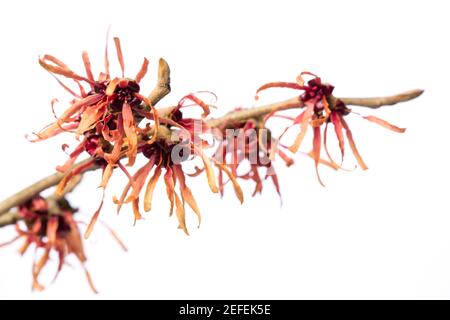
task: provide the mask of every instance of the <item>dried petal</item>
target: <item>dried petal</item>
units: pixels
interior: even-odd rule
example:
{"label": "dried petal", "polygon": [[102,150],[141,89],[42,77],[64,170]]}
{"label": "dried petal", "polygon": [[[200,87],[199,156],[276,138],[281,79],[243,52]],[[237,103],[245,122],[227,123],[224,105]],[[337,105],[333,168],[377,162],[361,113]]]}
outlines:
{"label": "dried petal", "polygon": [[153,193],[156,186],[157,180],[158,182],[161,172],[161,166],[158,166],[155,171],[154,174],[149,181],[146,188],[144,199],[144,210],[147,212],[151,210]]}
{"label": "dried petal", "polygon": [[371,116],[363,116],[364,119],[368,120],[384,127],[395,132],[402,133],[406,132],[406,128],[401,128],[391,124],[388,122],[384,120],[374,116],[369,115]]}
{"label": "dried petal", "polygon": [[116,48],[118,58],[122,73],[122,78],[124,78],[124,61],[121,47],[120,40],[119,38],[115,37],[114,36],[114,40]]}
{"label": "dried petal", "polygon": [[179,224],[179,228],[183,230],[186,234],[187,235],[189,235],[186,225],[185,216],[185,211],[184,206],[180,199],[178,195],[174,192],[174,194],[176,205],[176,213],[178,220]]}
{"label": "dried petal", "polygon": [[353,153],[358,163],[363,170],[367,170],[368,168],[366,164],[364,162],[362,158],[357,149],[355,142],[354,142],[352,133],[347,123],[343,117],[341,115],[340,117],[341,121],[343,126],[346,131],[346,135]]}
{"label": "dried petal", "polygon": [[226,166],[217,162],[216,161],[216,166],[228,176],[233,185],[234,191],[241,204],[242,204],[244,200],[244,196],[241,188],[236,179],[236,178]]}
{"label": "dried petal", "polygon": [[194,147],[196,154],[200,155],[201,158],[203,162],[208,180],[208,183],[210,188],[213,193],[217,193],[218,192],[218,188],[216,182],[216,181],[212,167],[209,158],[205,155],[201,149],[194,146]]}
{"label": "dried petal", "polygon": [[144,78],[147,72],[148,68],[148,66],[149,62],[147,58],[144,58],[144,61],[139,72],[138,73],[135,78],[135,80],[138,84]]}

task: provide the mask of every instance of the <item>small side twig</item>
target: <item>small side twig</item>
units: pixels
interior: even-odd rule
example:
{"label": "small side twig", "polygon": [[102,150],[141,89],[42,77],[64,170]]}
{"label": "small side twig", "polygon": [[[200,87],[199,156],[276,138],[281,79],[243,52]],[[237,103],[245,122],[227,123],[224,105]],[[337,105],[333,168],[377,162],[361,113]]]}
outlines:
{"label": "small side twig", "polygon": [[158,72],[158,78],[157,83],[155,87],[152,91],[149,96],[149,100],[155,105],[171,91],[170,82],[170,68],[167,62],[161,57],[159,61]]}
{"label": "small side twig", "polygon": [[394,105],[395,104],[408,101],[418,97],[425,91],[421,89],[415,89],[413,90],[407,91],[396,95],[384,97],[364,98],[338,98],[341,100],[347,105],[359,106],[362,107],[373,108],[375,109],[384,106]]}

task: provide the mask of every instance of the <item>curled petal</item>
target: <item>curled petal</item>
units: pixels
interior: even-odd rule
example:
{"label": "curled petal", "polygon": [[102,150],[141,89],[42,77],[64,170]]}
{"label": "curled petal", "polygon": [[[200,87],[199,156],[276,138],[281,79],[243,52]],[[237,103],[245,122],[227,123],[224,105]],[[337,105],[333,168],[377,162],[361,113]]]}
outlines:
{"label": "curled petal", "polygon": [[180,199],[178,195],[174,192],[174,194],[176,205],[176,213],[178,220],[179,224],[179,228],[183,230],[186,234],[187,235],[189,235],[186,225],[185,216],[185,211],[184,206]]}
{"label": "curled petal", "polygon": [[313,145],[313,149],[312,153],[314,161],[315,161],[315,165],[317,177],[319,181],[322,186],[325,186],[321,180],[318,169],[318,166],[320,161],[321,143],[322,141],[321,136],[321,132],[320,127],[314,127],[313,130],[314,130]]}
{"label": "curled petal", "polygon": [[148,163],[138,170],[132,178],[132,192],[126,201],[127,203],[136,200],[139,196],[141,190],[149,173],[155,164],[155,159],[153,156],[148,162]]}
{"label": "curled petal", "polygon": [[164,176],[164,179],[166,187],[166,192],[170,202],[170,207],[169,216],[171,216],[173,212],[174,204],[174,197],[175,193],[174,188],[175,188],[174,184],[173,173],[172,168],[168,167]]}
{"label": "curled petal", "polygon": [[103,98],[103,94],[93,94],[95,95],[88,96],[80,100],[76,101],[62,114],[58,120],[58,123],[63,124],[61,123],[67,122],[68,119],[82,108],[86,106],[91,106],[95,104]]}
{"label": "curled petal", "polygon": [[119,198],[118,200],[116,196],[113,197],[113,201],[117,206],[117,214],[119,214],[122,206],[129,191],[132,185],[132,179],[130,179],[122,192],[120,199]]}
{"label": "curled petal", "polygon": [[134,216],[134,225],[136,224],[137,220],[141,220],[142,218],[142,216],[139,210],[139,197],[134,200],[133,201],[132,205]]}
{"label": "curled petal", "polygon": [[85,270],[85,274],[89,285],[92,291],[96,294],[98,294],[98,292],[95,287],[93,283],[92,277],[91,276],[87,269],[86,269],[83,264],[83,266]]}
{"label": "curled petal", "polygon": [[106,89],[105,92],[106,95],[109,96],[113,95],[116,88],[120,81],[120,79],[116,78],[115,78],[111,80]]}
{"label": "curled petal", "polygon": [[137,151],[137,135],[136,130],[133,113],[132,112],[131,107],[128,103],[124,103],[122,110],[123,120],[123,125],[124,131],[128,141],[128,149],[127,153],[128,159],[128,166],[132,166],[135,162]]}
{"label": "curled petal", "polygon": [[343,128],[342,123],[339,116],[336,112],[332,112],[330,115],[331,122],[333,123],[335,131],[339,144],[339,145],[341,152],[341,164],[342,164],[344,156],[345,143],[344,142]]}
{"label": "curled petal", "polygon": [[135,93],[135,96],[139,99],[145,102],[150,108],[153,114],[153,120],[155,121],[154,128],[154,133],[152,137],[148,142],[148,144],[151,144],[155,142],[157,138],[157,133],[159,128],[159,124],[160,122],[157,110],[154,107],[150,100],[146,97],[138,93]]}
{"label": "curled petal", "polygon": [[406,128],[401,128],[391,124],[388,122],[384,120],[374,116],[363,116],[363,118],[369,121],[373,122],[386,128],[395,132],[402,133],[406,132]]}
{"label": "curled petal", "polygon": [[81,173],[93,168],[96,167],[95,159],[92,159],[92,160],[82,164],[78,165],[72,169],[69,173],[67,173],[59,183],[56,188],[55,194],[59,196],[62,195],[66,187],[66,186],[70,180]]}
{"label": "curled petal", "polygon": [[147,212],[151,210],[153,193],[156,186],[157,180],[158,182],[161,172],[161,166],[158,166],[155,171],[154,174],[149,181],[146,188],[144,199],[144,210]]}
{"label": "curled petal", "polygon": [[306,109],[295,121],[300,123],[300,132],[297,136],[295,140],[293,145],[288,148],[292,153],[296,153],[298,150],[306,134],[308,128],[308,124],[313,114],[314,106],[313,104],[309,104]]}
{"label": "curled petal", "polygon": [[196,177],[200,175],[200,174],[204,172],[204,168],[200,168],[196,166],[195,167],[195,172],[193,173],[186,173],[186,175],[188,175],[190,177]]}
{"label": "curled petal", "polygon": [[[86,140],[83,140],[75,149],[69,156],[69,158],[63,166],[57,166],[56,169],[57,171],[65,173],[63,172],[65,172],[73,165],[78,157],[84,150],[85,144],[86,144]],[[68,146],[66,143],[63,147],[63,150],[65,150]]]}
{"label": "curled petal", "polygon": [[[39,58],[39,63],[43,68],[52,73],[55,74],[61,75],[68,78],[76,80],[80,80],[85,81],[90,83],[90,80],[77,74],[68,68],[69,67],[56,58],[50,55],[43,55],[45,56]],[[47,63],[47,61],[49,62],[51,63]]]}
{"label": "curled petal", "polygon": [[57,231],[59,223],[58,221],[58,217],[56,216],[52,216],[51,218],[50,216],[47,226],[47,234],[48,242],[50,245],[54,245],[56,243]]}
{"label": "curled petal", "polygon": [[121,153],[123,144],[123,138],[125,133],[124,130],[123,125],[122,114],[119,114],[118,119],[118,124],[117,133],[113,141],[109,141],[114,143],[114,145],[113,150],[109,153],[104,155],[105,160],[112,163],[117,163],[121,157]]}
{"label": "curled petal", "polygon": [[203,110],[202,118],[206,118],[210,113],[210,109],[209,105],[208,105],[200,99],[196,97],[196,96],[192,94],[188,94],[179,101],[178,106],[180,107],[183,105],[184,101],[189,100],[193,102],[202,108]]}
{"label": "curled petal", "polygon": [[111,235],[117,242],[122,249],[123,251],[127,252],[128,250],[126,246],[123,241],[122,241],[114,230],[108,225],[105,222],[101,221],[102,225],[108,230]]}
{"label": "curled petal", "polygon": [[103,171],[102,179],[100,184],[99,187],[102,188],[106,188],[107,185],[110,178],[111,178],[113,171],[114,168],[112,164],[108,163],[108,164]]}
{"label": "curled petal", "polygon": [[218,192],[218,188],[216,182],[213,169],[210,162],[209,158],[205,155],[201,149],[194,146],[195,151],[201,158],[203,162],[208,180],[208,183],[210,188],[213,193],[217,193]]}
{"label": "curled petal", "polygon": [[270,176],[275,187],[276,191],[280,198],[281,203],[282,205],[282,199],[281,195],[280,186],[279,182],[278,177],[273,166],[270,166],[267,170],[266,176],[265,179],[266,179]]}
{"label": "curled petal", "polygon": [[257,100],[259,99],[258,94],[260,92],[267,89],[272,88],[288,88],[300,90],[305,90],[306,87],[303,86],[296,83],[290,82],[270,82],[272,83],[268,83],[262,86],[256,91],[256,95],[255,99]]}
{"label": "curled petal", "polygon": [[100,204],[98,208],[92,217],[85,232],[84,237],[86,239],[88,239],[90,236],[97,221],[103,205],[104,201],[105,193],[105,189],[103,189],[102,199]]}
{"label": "curled petal", "polygon": [[85,51],[83,51],[82,56],[82,57],[84,64],[87,76],[90,81],[93,82],[95,81],[92,72],[91,65],[88,53]]}
{"label": "curled petal", "polygon": [[173,165],[173,170],[178,179],[180,183],[180,188],[182,200],[187,202],[189,206],[190,206],[197,216],[199,223],[199,227],[201,223],[201,215],[199,209],[190,189],[186,184],[185,182],[185,178],[180,165]]}
{"label": "curled petal", "polygon": [[116,48],[118,58],[122,73],[122,78],[124,78],[124,62],[123,55],[121,47],[120,40],[119,38],[115,37],[114,40]]}
{"label": "curled petal", "polygon": [[87,260],[87,259],[84,253],[83,245],[80,233],[77,225],[73,217],[73,212],[65,212],[64,215],[65,221],[69,224],[71,229],[69,234],[66,237],[66,242],[67,248],[69,252],[75,254],[79,260],[79,261],[83,262]]}
{"label": "curled petal", "polygon": [[236,179],[236,178],[226,166],[220,163],[216,162],[216,166],[228,176],[233,185],[234,191],[241,204],[242,204],[244,200],[244,196],[241,188]]}
{"label": "curled petal", "polygon": [[[110,29],[111,26],[109,26],[107,31],[106,38],[105,52],[104,57],[104,61],[105,73],[101,73],[100,75],[100,79],[99,80],[106,80],[110,78],[109,62],[108,53],[108,44]],[[104,75],[104,79],[103,78]]]}
{"label": "curled petal", "polygon": [[33,267],[33,273],[32,271],[33,279],[33,289],[38,290],[36,291],[41,291],[45,288],[39,283],[38,278],[42,270],[45,266],[49,260],[50,248],[46,248],[43,255],[41,257]]}
{"label": "curled petal", "polygon": [[78,139],[80,135],[84,134],[87,131],[95,127],[95,126],[101,119],[104,115],[105,107],[106,109],[106,104],[101,103],[95,106],[92,106],[84,111],[81,116],[81,120],[77,129],[76,136],[77,140]]}
{"label": "curled petal", "polygon": [[346,135],[350,145],[352,151],[358,163],[363,170],[367,170],[368,168],[358,151],[355,143],[353,137],[352,133],[347,123],[344,118],[340,116],[341,121],[343,126],[346,131]]}

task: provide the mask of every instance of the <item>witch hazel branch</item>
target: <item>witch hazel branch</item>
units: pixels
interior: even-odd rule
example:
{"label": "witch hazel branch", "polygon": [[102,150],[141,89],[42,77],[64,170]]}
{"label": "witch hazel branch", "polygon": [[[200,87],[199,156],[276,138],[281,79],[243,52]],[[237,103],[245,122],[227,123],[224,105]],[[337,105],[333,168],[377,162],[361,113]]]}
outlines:
{"label": "witch hazel branch", "polygon": [[[357,148],[357,140],[347,121],[351,114],[397,133],[402,133],[406,130],[373,115],[362,114],[349,107],[375,109],[411,100],[423,94],[423,90],[413,90],[387,97],[362,98],[340,98],[333,95],[334,87],[311,72],[302,72],[292,82],[274,82],[263,85],[256,90],[256,99],[264,99],[264,93],[274,88],[284,88],[297,94],[290,99],[253,108],[237,108],[218,118],[209,117],[214,104],[206,101],[205,96],[210,95],[217,100],[212,92],[189,93],[180,99],[178,105],[160,108],[155,106],[170,92],[170,68],[164,59],[159,60],[157,84],[149,95],[142,92],[140,86],[148,71],[149,61],[145,58],[132,78],[125,76],[125,60],[119,38],[114,38],[114,52],[121,72],[118,76],[110,75],[110,50],[106,44],[103,71],[94,78],[88,52],[81,53],[85,69],[83,73],[74,72],[62,61],[51,55],[39,57],[39,64],[54,77],[73,99],[60,116],[55,116],[55,121],[27,137],[32,142],[39,142],[64,133],[71,133],[78,142],[70,151],[67,162],[57,167],[57,172],[42,179],[0,202],[0,227],[14,226],[17,236],[1,246],[22,240],[21,254],[25,254],[32,245],[35,249],[35,261],[32,269],[33,289],[42,290],[46,287],[40,281],[40,274],[53,255],[57,256],[58,265],[55,279],[63,267],[66,256],[73,255],[79,260],[92,290],[96,292],[92,279],[84,266],[87,259],[82,242],[92,234],[98,222],[107,227],[122,248],[127,250],[114,232],[100,220],[106,190],[112,174],[122,174],[128,179],[121,193],[113,197],[118,213],[126,203],[131,206],[135,223],[152,208],[153,194],[158,183],[163,185],[167,197],[169,215],[175,215],[180,229],[187,234],[186,211],[191,210],[201,224],[201,212],[190,186],[190,180],[199,179],[209,186],[211,193],[223,195],[227,188],[232,188],[240,204],[244,202],[244,194],[239,184],[247,181],[254,184],[253,196],[262,192],[265,181],[270,181],[281,197],[282,183],[276,172],[278,161],[287,166],[294,165],[294,154],[310,157],[319,182],[324,185],[318,168],[325,166],[335,170],[344,170],[344,157],[351,153],[362,170],[369,168]],[[83,175],[95,170],[102,170],[102,177],[97,186],[80,185],[85,189],[101,187],[103,194],[92,214],[90,221],[84,223],[76,218],[76,209],[65,199],[65,194],[74,190]],[[280,136],[274,136],[268,120],[276,118],[287,120]],[[337,157],[328,150],[329,132],[337,138],[339,153]],[[312,150],[302,151],[309,131],[312,136]],[[199,109],[199,116],[186,118],[185,109]],[[54,196],[43,198],[39,193],[54,187]],[[295,139],[290,142],[285,134],[289,131],[295,131]],[[59,107],[55,98],[51,104],[54,115]],[[286,115],[285,110],[298,110],[297,116]],[[145,160],[143,166],[137,168],[136,161],[138,157]],[[63,151],[69,150],[69,144],[63,144]]]}

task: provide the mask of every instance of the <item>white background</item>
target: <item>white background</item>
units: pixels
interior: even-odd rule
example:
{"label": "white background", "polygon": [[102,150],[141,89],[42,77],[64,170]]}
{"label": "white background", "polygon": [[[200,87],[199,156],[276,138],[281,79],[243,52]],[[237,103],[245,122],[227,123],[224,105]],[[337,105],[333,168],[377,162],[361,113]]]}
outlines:
{"label": "white background", "polygon": [[[301,70],[310,70],[336,86],[336,96],[367,96],[388,95],[415,88],[427,89],[423,96],[411,102],[374,111],[360,110],[409,129],[403,134],[393,133],[353,115],[348,118],[361,153],[370,167],[369,171],[336,172],[323,168],[321,172],[327,188],[321,187],[315,177],[312,160],[296,155],[296,165],[286,170],[281,162],[278,167],[284,202],[281,208],[273,187],[267,183],[262,196],[250,198],[251,185],[243,184],[248,196],[241,207],[230,189],[223,200],[209,192],[204,176],[189,181],[205,219],[200,229],[196,228],[192,212],[188,211],[191,236],[187,237],[177,227],[176,219],[167,217],[168,203],[161,183],[156,190],[153,211],[133,228],[131,208],[127,207],[118,218],[110,198],[120,192],[125,180],[118,174],[111,182],[102,218],[117,230],[130,248],[129,253],[124,254],[99,224],[86,246],[90,270],[100,295],[92,294],[77,263],[63,271],[58,281],[45,292],[37,294],[30,291],[32,251],[22,258],[16,253],[19,243],[0,250],[0,298],[111,298],[180,299],[249,298],[253,299],[304,298],[450,298],[450,212],[448,203],[449,159],[447,122],[449,118],[448,81],[450,52],[447,33],[450,29],[447,1],[383,1],[372,2],[352,1],[230,1],[224,2],[200,1],[110,1],[3,1],[0,5],[0,48],[1,135],[0,198],[4,198],[51,172],[67,158],[59,146],[66,142],[74,146],[73,136],[64,136],[37,144],[26,142],[24,134],[40,128],[53,120],[49,101],[55,97],[60,98],[59,113],[70,98],[37,62],[38,54],[51,53],[82,73],[81,50],[89,50],[95,73],[101,71],[106,29],[112,23],[112,35],[121,37],[128,75],[134,77],[145,55],[151,59],[150,77],[145,79],[143,88],[146,93],[153,87],[158,57],[165,57],[172,68],[172,92],[159,106],[170,106],[185,94],[197,90],[212,90],[219,96],[217,117],[238,106],[252,107],[255,88],[269,81],[292,81]],[[99,173],[89,175],[71,198],[87,220],[95,210],[101,195],[98,189]],[[296,92],[275,90],[261,96],[260,104],[292,97]],[[0,240],[7,240],[15,233],[10,229],[1,229]],[[309,152],[311,138],[302,149]],[[348,152],[349,167],[355,162]]]}

